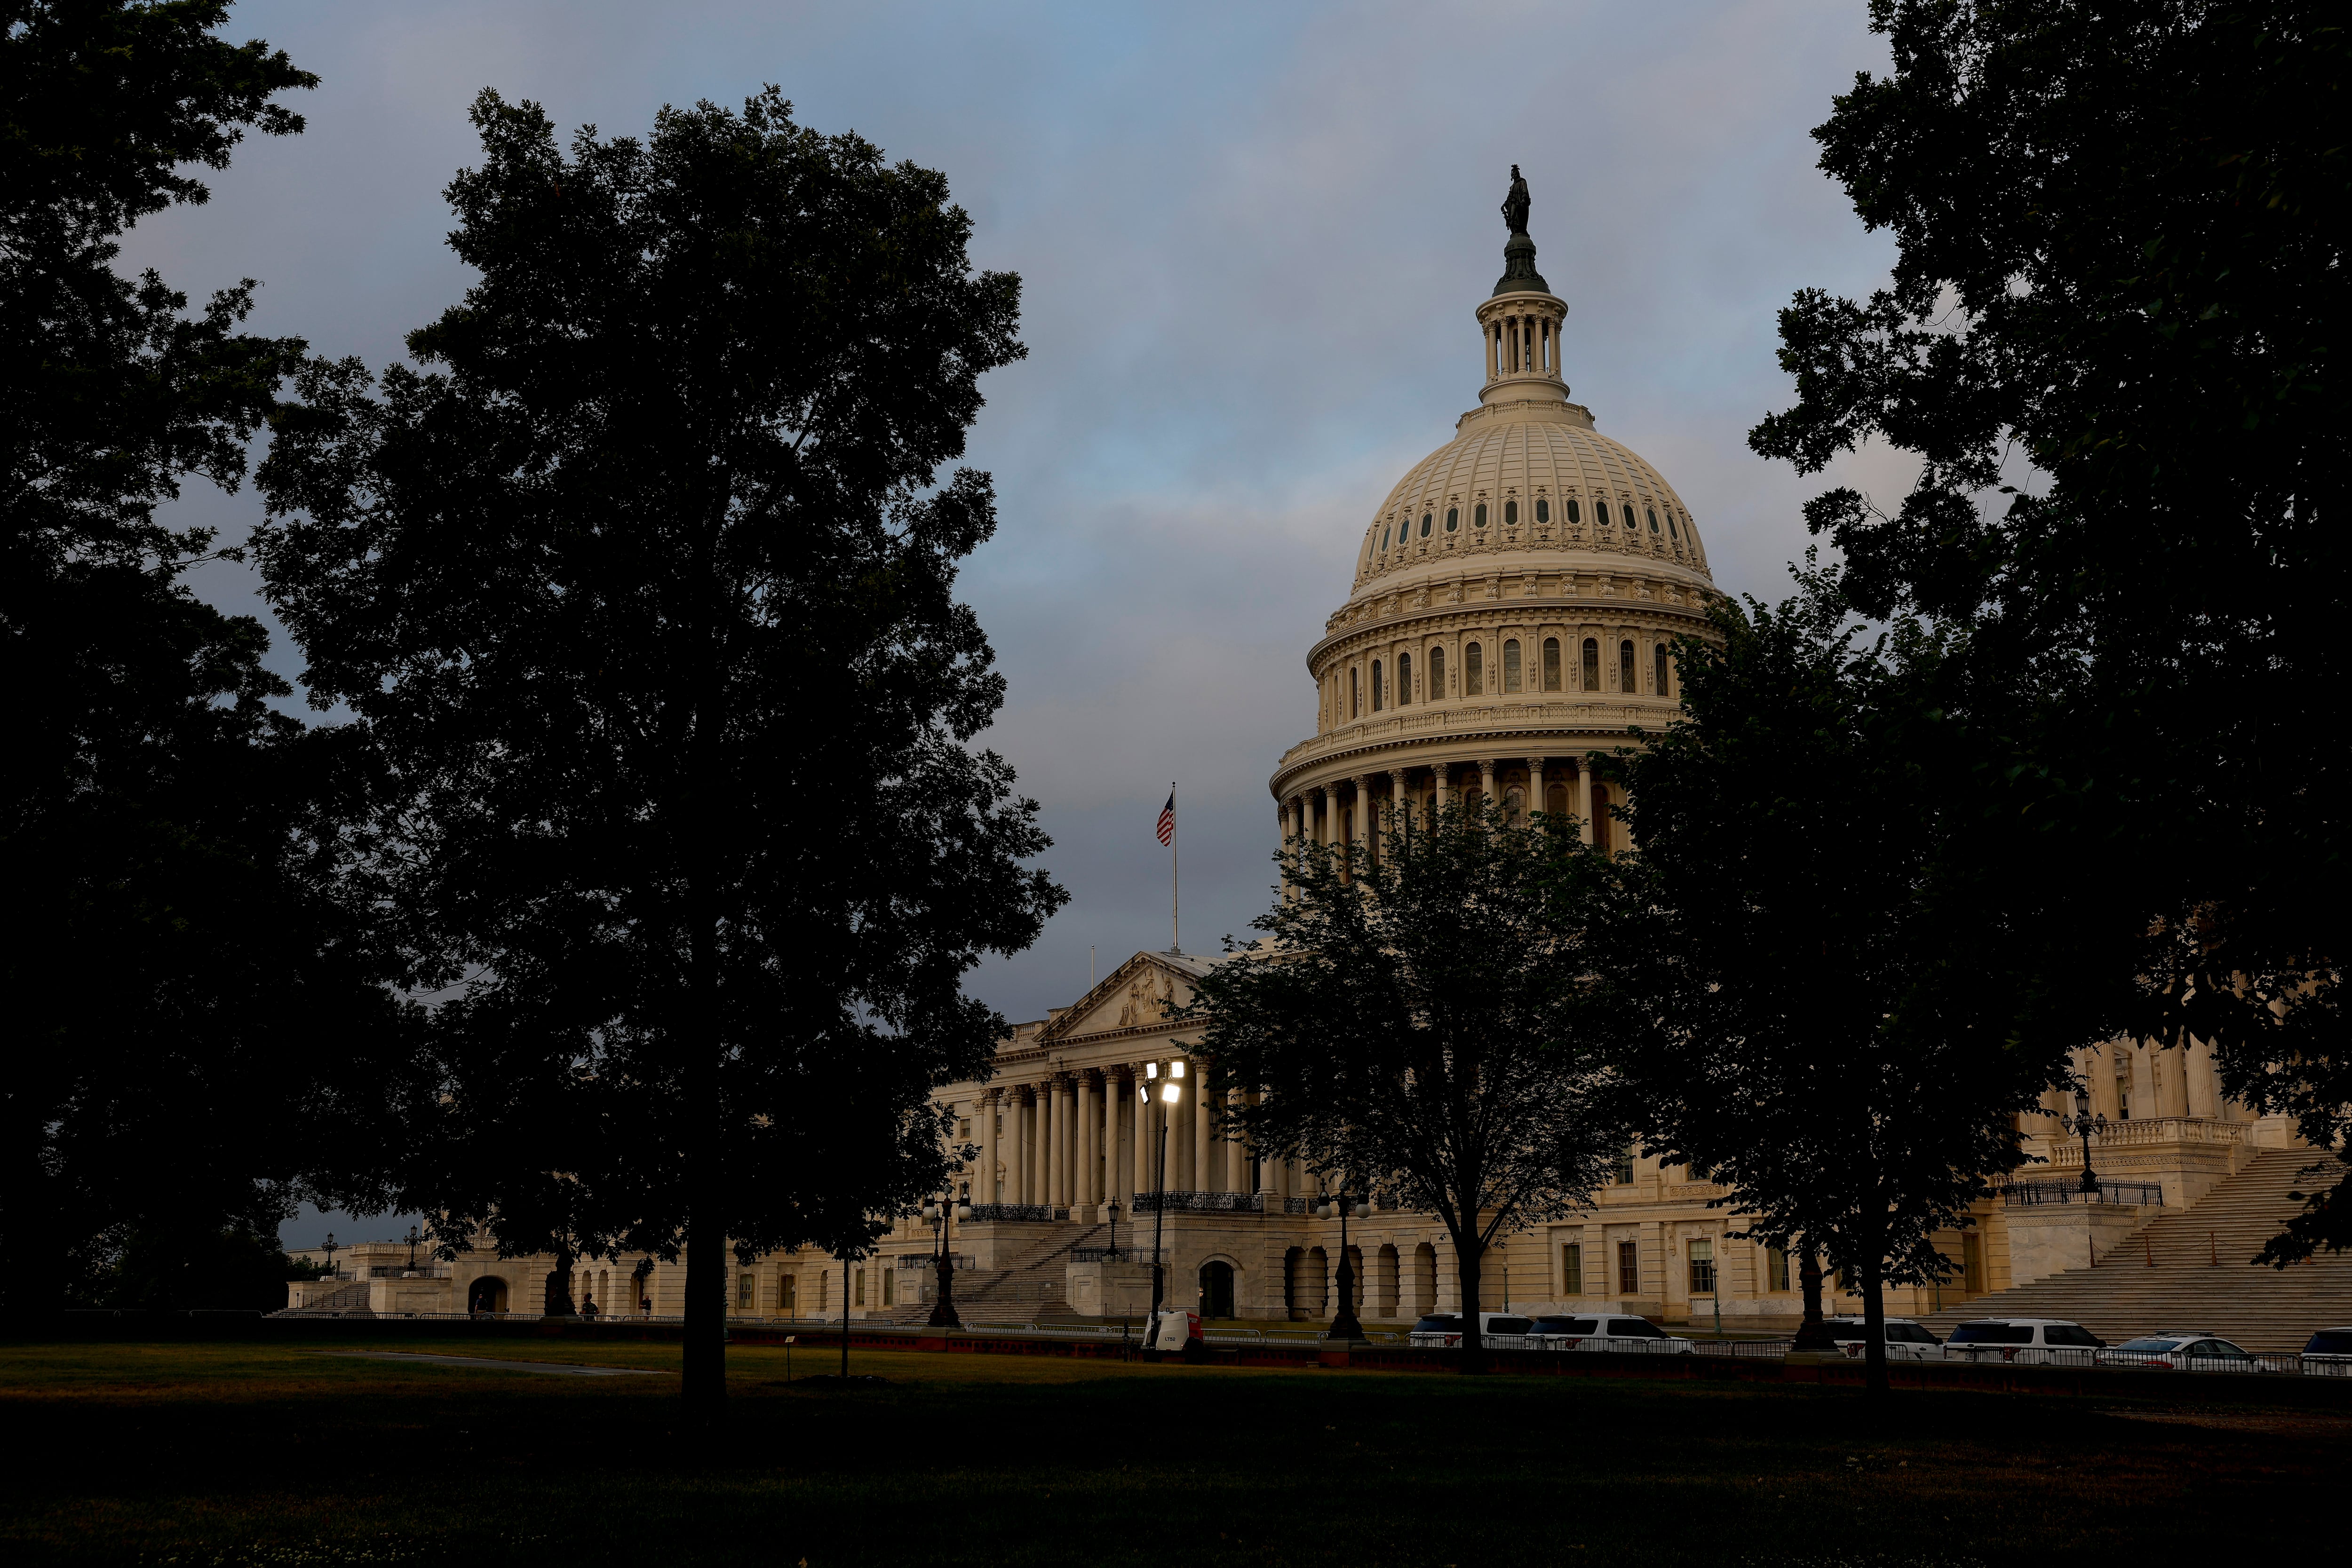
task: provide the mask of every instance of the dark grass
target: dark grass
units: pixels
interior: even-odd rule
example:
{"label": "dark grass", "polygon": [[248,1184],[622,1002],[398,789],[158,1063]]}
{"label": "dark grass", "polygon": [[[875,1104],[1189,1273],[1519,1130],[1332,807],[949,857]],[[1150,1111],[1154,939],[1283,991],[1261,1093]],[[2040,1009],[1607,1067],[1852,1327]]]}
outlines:
{"label": "dark grass", "polygon": [[[0,1346],[0,1559],[12,1563],[283,1564],[398,1563],[858,1565],[884,1563],[1681,1564],[2148,1564],[2342,1551],[2352,1416],[1956,1393],[1898,1393],[1881,1418],[1853,1391],[1806,1387],[1153,1366],[911,1353],[854,1353],[850,1370],[889,1380],[847,1390],[785,1385],[781,1349],[735,1348],[730,1417],[715,1442],[680,1437],[672,1377],[583,1379],[333,1358],[314,1346],[69,1344]],[[397,1348],[675,1369],[676,1346],[450,1341]],[[835,1371],[837,1356],[798,1354],[799,1375]]]}

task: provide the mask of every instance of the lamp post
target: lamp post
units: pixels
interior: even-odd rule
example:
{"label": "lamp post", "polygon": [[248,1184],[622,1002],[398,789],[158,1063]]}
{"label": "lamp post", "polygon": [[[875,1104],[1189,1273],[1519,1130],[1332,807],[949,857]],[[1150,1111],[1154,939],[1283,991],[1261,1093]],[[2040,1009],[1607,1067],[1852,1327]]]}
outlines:
{"label": "lamp post", "polygon": [[1147,1323],[1146,1344],[1148,1348],[1154,1337],[1164,1298],[1165,1284],[1161,1249],[1164,1223],[1164,1206],[1168,1124],[1181,1096],[1182,1061],[1171,1061],[1163,1079],[1159,1062],[1145,1063],[1145,1082],[1138,1087],[1139,1097],[1147,1105],[1153,1100],[1152,1083],[1159,1082],[1159,1100],[1163,1107],[1158,1134],[1154,1180],[1154,1220],[1151,1263],[1151,1306]]}
{"label": "lamp post", "polygon": [[921,1213],[935,1225],[935,1269],[937,1283],[935,1304],[927,1326],[954,1328],[962,1327],[952,1299],[953,1254],[948,1249],[950,1219],[968,1221],[971,1216],[969,1203],[955,1203],[952,1189],[938,1199],[927,1204]]}
{"label": "lamp post", "polygon": [[406,1270],[412,1274],[416,1270],[415,1249],[420,1239],[419,1228],[412,1223],[407,1238],[408,1252]]}
{"label": "lamp post", "polygon": [[333,1279],[337,1277],[335,1270],[334,1259],[337,1244],[334,1235],[331,1230],[327,1234],[322,1249],[325,1253],[329,1278]]}
{"label": "lamp post", "polygon": [[2095,1133],[2103,1134],[2111,1124],[2104,1115],[2086,1113],[2062,1119],[2062,1124],[2081,1137],[2084,1153],[2084,1167],[2079,1187],[2084,1194],[2095,1194],[2100,1191],[2100,1184],[2093,1167],[2091,1153],[2091,1140]]}
{"label": "lamp post", "polygon": [[1340,1221],[1340,1239],[1337,1276],[1339,1303],[1327,1338],[1354,1342],[1362,1338],[1362,1330],[1354,1307],[1355,1273],[1349,1258],[1347,1224],[1349,1218],[1366,1218],[1370,1206],[1360,1197],[1350,1197],[1347,1191],[1349,1180],[1343,1175],[1339,1194],[1329,1195],[1316,1211],[1318,1218],[1330,1218],[1336,1214]]}

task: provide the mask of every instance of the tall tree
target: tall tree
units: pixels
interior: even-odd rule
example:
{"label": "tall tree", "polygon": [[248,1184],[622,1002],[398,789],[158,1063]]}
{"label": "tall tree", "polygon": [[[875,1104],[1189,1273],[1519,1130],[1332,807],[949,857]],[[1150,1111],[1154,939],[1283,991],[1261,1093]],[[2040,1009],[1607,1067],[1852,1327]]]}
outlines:
{"label": "tall tree", "polygon": [[276,1254],[276,1228],[305,1183],[361,1155],[400,1029],[358,921],[334,899],[332,835],[317,826],[332,750],[268,706],[289,689],[261,665],[267,637],[253,619],[224,616],[193,596],[183,575],[215,546],[205,530],[172,528],[157,513],[192,474],[232,491],[300,341],[243,333],[253,282],[217,292],[198,310],[156,274],[118,274],[119,235],[137,219],[208,194],[190,166],[222,168],[247,129],[289,135],[302,121],[274,99],[316,81],[265,44],[218,39],[226,5],[80,2],[0,5],[0,672],[16,721],[0,758],[0,861],[10,893],[5,960],[18,1046],[0,1091],[0,1309],[37,1310],[74,1297],[142,1306],[202,1302],[206,1259],[231,1271]]}
{"label": "tall tree", "polygon": [[[1891,45],[1892,74],[1860,77],[1814,135],[1861,216],[1898,243],[1893,284],[1862,301],[1804,291],[1781,316],[1782,361],[1797,377],[1797,404],[1757,426],[1750,444],[1808,472],[1874,437],[1921,457],[1919,480],[1891,513],[1845,487],[1815,498],[1808,520],[1845,551],[1853,602],[1874,617],[1910,609],[1969,631],[1961,664],[1993,777],[2025,789],[2011,826],[2039,841],[2020,896],[2045,900],[2056,885],[2105,890],[2105,904],[2042,942],[2042,984],[2137,985],[2128,1031],[2177,1045],[2192,1034],[2214,1042],[2231,1092],[2295,1118],[2316,1148],[2340,1146],[2352,1098],[2342,976],[2352,936],[2339,887],[2346,853],[2347,649],[2336,628],[2352,413],[2339,363],[2352,320],[2352,166],[2342,132],[2352,35],[2316,0],[2158,0],[2120,9],[2089,0],[1873,0],[1872,25]],[[2281,1262],[2352,1239],[2352,1192],[2342,1167],[2271,1256]]]}
{"label": "tall tree", "polygon": [[1426,824],[1395,824],[1372,859],[1352,847],[1291,846],[1293,894],[1253,923],[1266,937],[1201,978],[1186,1014],[1206,1019],[1202,1047],[1228,1082],[1257,1090],[1258,1099],[1231,1113],[1232,1125],[1265,1155],[1379,1186],[1407,1208],[1437,1214],[1454,1246],[1463,1319],[1464,1370],[1484,1370],[1479,1313],[1485,1253],[1498,1237],[1579,1208],[1607,1178],[1623,1135],[1600,1109],[1601,1067],[1580,1026],[1584,898],[1606,862],[1550,825],[1507,825],[1499,812],[1446,808]]}
{"label": "tall tree", "polygon": [[1864,643],[1832,572],[1812,572],[1784,606],[1716,607],[1721,643],[1685,638],[1680,649],[1685,714],[1643,752],[1622,758],[1640,852],[1617,866],[1614,915],[1594,925],[1592,1019],[1608,1025],[1626,1110],[1653,1150],[1721,1184],[1755,1236],[1822,1249],[1864,1297],[1870,1388],[1885,1391],[1884,1286],[1938,1279],[1948,1267],[1931,1234],[1964,1223],[1969,1205],[2021,1159],[2016,1117],[2066,1072],[2063,1049],[2016,1030],[2006,952],[2031,946],[2035,926],[2009,925],[1946,865],[1979,852],[1987,808],[1966,764],[1970,732],[1944,707],[1945,644],[1909,622]]}
{"label": "tall tree", "polygon": [[[501,1246],[647,1247],[687,1253],[687,1401],[703,1417],[723,1400],[726,1246],[858,1248],[945,1174],[929,1087],[984,1072],[1002,1021],[960,988],[979,954],[1024,947],[1063,894],[1025,861],[1047,845],[1002,759],[969,746],[1003,700],[978,620],[952,597],[957,566],[995,527],[987,477],[956,469],[984,371],[1016,359],[1017,279],[969,267],[970,222],[939,174],[800,126],[772,88],[735,111],[664,109],[646,141],[577,133],[566,155],[541,110],[485,91],[473,107],[484,160],[450,184],[455,248],[480,280],[408,347],[431,371],[312,364],[261,474],[278,522],[262,547],[269,591],[308,654],[314,702],[348,701],[383,767],[373,852],[420,983],[455,988],[436,1019],[450,1122],[481,1133],[471,1190],[435,1189],[452,1227],[487,1218]],[[531,1106],[560,1106],[559,1135],[514,1136]]]}

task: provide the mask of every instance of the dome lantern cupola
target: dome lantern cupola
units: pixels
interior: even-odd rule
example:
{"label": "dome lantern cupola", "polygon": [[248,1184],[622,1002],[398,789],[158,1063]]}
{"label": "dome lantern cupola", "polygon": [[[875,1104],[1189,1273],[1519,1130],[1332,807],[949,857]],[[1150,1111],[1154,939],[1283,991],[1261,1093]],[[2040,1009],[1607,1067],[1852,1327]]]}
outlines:
{"label": "dome lantern cupola", "polygon": [[1514,164],[1510,189],[1501,210],[1509,232],[1505,249],[1505,270],[1492,295],[1476,311],[1485,342],[1486,373],[1480,402],[1488,405],[1533,400],[1567,402],[1570,389],[1562,377],[1559,352],[1560,330],[1568,309],[1535,268],[1536,245],[1526,228],[1531,203],[1526,180]]}

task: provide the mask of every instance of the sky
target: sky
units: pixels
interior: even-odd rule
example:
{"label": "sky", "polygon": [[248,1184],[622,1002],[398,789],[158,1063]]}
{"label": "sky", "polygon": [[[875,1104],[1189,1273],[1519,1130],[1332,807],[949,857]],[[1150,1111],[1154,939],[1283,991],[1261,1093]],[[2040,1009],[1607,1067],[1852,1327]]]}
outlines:
{"label": "sky", "polygon": [[[857,131],[898,159],[941,170],[974,222],[973,263],[1023,277],[1024,361],[991,374],[965,462],[994,476],[1000,530],[968,563],[961,586],[991,635],[1010,695],[987,743],[1013,762],[1055,844],[1042,859],[1072,897],[1028,952],[982,964],[970,988],[1015,1021],[1068,1003],[1137,949],[1170,946],[1170,858],[1152,831],[1171,779],[1178,794],[1186,950],[1213,951],[1269,904],[1277,823],[1266,778],[1315,717],[1305,653],[1348,592],[1360,533],[1399,476],[1449,438],[1484,375],[1474,308],[1501,271],[1501,203],[1514,162],[1529,181],[1539,269],[1570,308],[1562,347],[1572,395],[1676,486],[1702,531],[1721,588],[1776,599],[1807,541],[1800,505],[1833,482],[1895,499],[1911,468],[1882,451],[1808,477],[1748,452],[1746,431],[1792,396],[1775,359],[1777,311],[1803,287],[1858,295],[1882,283],[1894,255],[1818,169],[1810,132],[1860,71],[1885,68],[1862,0],[1409,5],[684,4],[248,0],[232,12],[227,36],[267,38],[322,80],[293,99],[306,133],[247,141],[205,204],[155,216],[131,235],[124,257],[196,296],[248,276],[262,283],[250,327],[383,368],[470,282],[447,246],[446,182],[478,157],[466,108],[482,88],[541,103],[559,125],[642,135],[663,104],[740,102],[773,82],[817,130]],[[258,500],[194,483],[173,511],[236,540],[259,518]],[[202,570],[197,591],[231,611],[269,617],[247,570],[224,562]],[[273,623],[273,666],[299,681],[302,657]]]}

